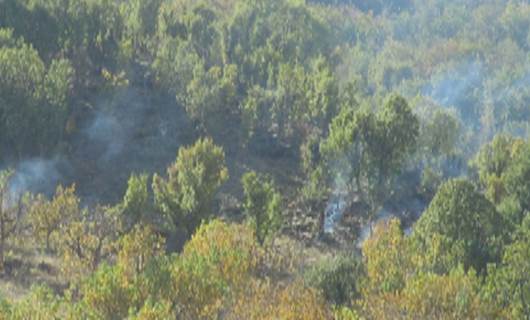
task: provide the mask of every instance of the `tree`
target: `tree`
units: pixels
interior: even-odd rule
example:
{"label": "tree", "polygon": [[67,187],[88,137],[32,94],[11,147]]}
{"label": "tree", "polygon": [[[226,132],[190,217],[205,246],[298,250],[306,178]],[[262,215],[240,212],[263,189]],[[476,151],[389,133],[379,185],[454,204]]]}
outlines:
{"label": "tree", "polygon": [[400,220],[393,218],[387,221],[381,221],[377,223],[371,236],[362,244],[362,251],[365,263],[368,283],[363,289],[364,294],[377,294],[393,292],[401,290],[406,284],[408,270],[410,270],[411,264],[406,239],[401,229]]}
{"label": "tree", "polygon": [[62,224],[67,223],[73,218],[79,215],[79,200],[75,194],[75,187],[73,184],[71,187],[65,188],[58,186],[54,197],[51,201],[47,200],[41,195],[39,195],[31,206],[29,212],[29,216],[36,238],[44,240],[46,252],[51,249],[50,243],[51,237],[58,232]]}
{"label": "tree", "polygon": [[530,209],[530,145],[528,142],[521,146],[519,150],[516,149],[513,161],[505,173],[503,178],[506,189],[506,193],[512,197],[513,197],[519,209],[512,216],[512,220],[515,225],[517,225],[521,223],[525,215]]}
{"label": "tree", "polygon": [[173,302],[178,306],[179,318],[188,319],[197,319],[201,318],[208,319],[217,317],[225,302],[229,302],[234,294],[247,284],[252,274],[257,271],[257,263],[260,258],[252,230],[245,225],[229,224],[219,220],[215,220],[200,226],[191,239],[185,246],[181,255],[172,265]]}
{"label": "tree", "polygon": [[[52,319],[60,317],[60,309],[61,305],[60,300],[54,293],[52,289],[44,285],[33,285],[30,292],[22,299],[13,304],[10,311],[5,319],[19,320],[28,319]],[[4,315],[0,315],[1,318]]]}
{"label": "tree", "polygon": [[30,45],[19,39],[12,39],[11,32],[2,32],[2,42],[8,44],[0,47],[0,111],[2,115],[0,122],[2,126],[0,142],[3,150],[19,156],[33,153],[40,154],[48,147],[54,146],[60,141],[65,125],[68,112],[68,104],[73,78],[73,70],[69,61],[64,59],[54,60],[48,68],[41,59],[38,52]]}
{"label": "tree", "polygon": [[368,134],[374,125],[374,119],[373,114],[365,111],[359,111],[349,108],[343,108],[338,116],[334,118],[330,126],[328,137],[322,143],[320,147],[321,152],[325,158],[330,171],[334,176],[335,183],[351,191],[356,187],[358,192],[363,192],[363,177],[366,173],[367,141]]}
{"label": "tree", "polygon": [[118,240],[118,244],[117,265],[123,269],[125,276],[131,278],[142,273],[151,261],[158,256],[163,255],[164,241],[160,236],[156,234],[152,228],[148,226],[142,226],[136,225],[133,229]]}
{"label": "tree", "polygon": [[74,281],[78,280],[95,271],[99,265],[109,253],[114,240],[117,227],[117,218],[109,208],[98,206],[92,210],[86,209],[82,210],[78,216],[62,227],[59,240],[60,246],[61,268],[70,279]]}
{"label": "tree", "polygon": [[374,114],[363,109],[357,110],[345,108],[334,118],[329,130],[329,136],[322,142],[321,149],[330,171],[334,176],[336,186],[352,193],[354,185],[370,207],[369,217],[372,217],[391,191],[393,179],[402,168],[407,157],[414,152],[419,132],[419,121],[413,113],[405,99],[396,95],[391,95],[381,110]]}
{"label": "tree", "polygon": [[[504,225],[504,219],[484,196],[478,192],[473,184],[463,179],[452,179],[441,186],[427,209],[418,221],[413,232],[413,238],[419,246],[416,252],[422,252],[426,255],[436,248],[435,256],[446,255],[449,261],[447,265],[440,270],[440,266],[434,266],[435,272],[442,272],[462,264],[467,269],[472,267],[478,271],[483,271],[487,263],[494,262],[498,260],[502,242],[502,229]],[[435,241],[441,241],[442,247],[434,246]]]}
{"label": "tree", "polygon": [[175,162],[167,170],[168,177],[165,179],[155,174],[153,181],[153,189],[156,205],[160,211],[169,221],[169,228],[174,232],[178,230],[184,231],[187,237],[193,233],[202,220],[208,220],[212,214],[212,202],[218,189],[228,178],[228,171],[225,165],[225,156],[222,148],[215,145],[211,139],[205,138],[197,141],[193,146],[180,148]]}
{"label": "tree", "polygon": [[301,280],[296,280],[286,285],[273,283],[268,279],[263,280],[253,280],[248,282],[244,289],[235,297],[233,305],[228,311],[226,319],[270,320],[275,319],[312,320],[331,319],[331,311],[323,298],[314,288],[308,287]]}
{"label": "tree", "polygon": [[170,319],[177,319],[176,313],[172,309],[172,304],[166,301],[156,301],[148,300],[144,305],[139,311],[137,315],[131,318],[133,320],[147,320]]}
{"label": "tree", "polygon": [[197,64],[193,70],[193,78],[188,85],[185,94],[176,98],[186,106],[186,110],[192,120],[196,120],[207,133],[219,135],[224,134],[233,127],[234,121],[239,119],[239,111],[237,107],[236,85],[237,67],[234,65],[226,65],[222,68],[217,66],[207,69],[201,64]]}
{"label": "tree", "polygon": [[244,211],[253,226],[257,241],[261,246],[269,238],[270,238],[280,225],[281,215],[280,209],[281,203],[281,196],[276,190],[274,184],[271,179],[252,171],[247,173],[243,176],[241,181],[243,186],[244,194]]}
{"label": "tree", "polygon": [[368,135],[369,161],[374,162],[373,170],[377,179],[377,183],[378,189],[389,183],[396,172],[400,170],[407,157],[415,150],[419,133],[419,121],[412,111],[407,102],[403,97],[396,95],[391,95],[376,116],[375,127]]}
{"label": "tree", "polygon": [[14,234],[22,215],[26,209],[24,205],[23,197],[10,189],[10,182],[14,174],[14,172],[10,170],[5,170],[0,172],[0,272],[4,271],[6,243]]}
{"label": "tree", "polygon": [[408,280],[405,287],[400,292],[393,292],[379,296],[366,296],[363,309],[368,318],[379,319],[471,319],[483,318],[483,306],[480,299],[480,278],[473,272],[466,273],[460,268],[443,275],[432,273],[420,273]]}
{"label": "tree", "polygon": [[243,103],[242,116],[245,126],[246,136],[251,137],[255,135],[259,136],[266,135],[273,136],[285,145],[292,146],[299,146],[314,131],[327,132],[327,126],[331,119],[337,112],[339,104],[339,94],[338,81],[332,72],[329,64],[322,56],[312,61],[309,69],[298,63],[294,64],[283,63],[279,64],[277,74],[275,74],[271,83],[263,87],[257,85],[249,88]]}
{"label": "tree", "polygon": [[419,143],[428,157],[432,157],[436,158],[442,156],[447,156],[454,152],[459,136],[461,128],[458,119],[453,115],[447,112],[436,110],[433,116],[422,124],[421,129],[420,127]]}
{"label": "tree", "polygon": [[127,286],[123,279],[122,270],[115,266],[111,266],[104,264],[94,270],[83,284],[81,290],[83,303],[89,315],[94,318],[105,319],[122,319],[127,317],[130,308],[133,304],[133,291],[131,286]]}
{"label": "tree", "polygon": [[361,297],[361,290],[365,276],[364,266],[360,257],[353,255],[341,255],[336,257],[332,260],[323,262],[317,265],[308,272],[306,276],[307,282],[312,286],[319,289],[328,302],[341,306],[348,306]]}
{"label": "tree", "polygon": [[144,55],[150,44],[151,38],[154,38],[157,26],[157,19],[160,7],[163,1],[159,0],[151,0],[147,1],[143,0],[137,0],[126,3],[120,3],[120,13],[123,18],[125,38],[130,40],[135,51]]}
{"label": "tree", "polygon": [[510,136],[500,134],[495,136],[491,142],[482,146],[478,153],[472,161],[472,165],[478,172],[481,185],[486,189],[485,193],[489,200],[498,205],[508,194],[505,183],[505,178],[506,174],[512,166],[520,151],[523,150],[524,143],[522,139],[518,139]]}
{"label": "tree", "polygon": [[124,230],[123,231],[127,232],[133,228],[138,222],[148,222],[150,213],[153,209],[150,200],[150,195],[148,189],[148,180],[149,178],[147,174],[139,174],[141,175],[132,174],[129,179],[127,185],[127,189],[122,201],[117,208],[120,214]]}
{"label": "tree", "polygon": [[483,289],[485,302],[490,308],[490,312],[493,312],[492,317],[501,318],[524,318],[530,313],[530,280],[529,276],[530,268],[530,216],[526,216],[521,224],[514,233],[513,242],[505,248],[501,263],[488,269],[488,275]]}

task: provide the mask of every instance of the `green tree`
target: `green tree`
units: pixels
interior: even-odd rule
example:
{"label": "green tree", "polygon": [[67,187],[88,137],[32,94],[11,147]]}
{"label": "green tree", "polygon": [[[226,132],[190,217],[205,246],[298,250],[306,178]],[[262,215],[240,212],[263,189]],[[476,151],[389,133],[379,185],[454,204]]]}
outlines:
{"label": "green tree", "polygon": [[101,319],[121,319],[126,318],[129,312],[129,308],[133,305],[133,291],[131,286],[127,286],[123,279],[122,270],[115,266],[111,266],[104,264],[92,272],[94,272],[83,284],[81,289],[82,297],[82,303],[86,306],[87,312],[91,317]]}
{"label": "green tree", "polygon": [[396,95],[391,95],[383,107],[375,114],[363,109],[357,110],[349,108],[344,108],[331,124],[328,137],[322,143],[321,150],[326,159],[327,165],[339,187],[352,192],[354,186],[371,208],[370,217],[376,212],[378,207],[384,202],[391,190],[394,179],[402,168],[406,159],[415,151],[419,130],[419,121],[413,113],[405,99]]}
{"label": "green tree", "polygon": [[376,224],[372,234],[362,245],[362,252],[365,263],[368,283],[362,289],[364,295],[395,292],[401,290],[406,284],[408,272],[411,268],[411,261],[407,245],[407,241],[401,228],[400,221],[395,218],[385,221],[381,221]]}
{"label": "green tree", "polygon": [[51,249],[50,242],[52,238],[60,229],[62,224],[66,224],[72,219],[78,216],[80,211],[79,204],[79,200],[75,194],[75,185],[70,186],[72,187],[64,188],[58,185],[54,198],[50,201],[39,195],[29,209],[29,218],[36,238],[44,240],[46,252]]}
{"label": "green tree", "polygon": [[403,289],[399,291],[377,296],[365,296],[363,310],[368,318],[379,319],[465,319],[483,318],[483,306],[480,300],[480,287],[481,279],[473,272],[466,272],[461,268],[453,270],[447,274],[440,275],[435,273],[420,273],[409,279]]}
{"label": "green tree", "polygon": [[[13,304],[9,314],[5,319],[19,320],[28,319],[52,319],[60,317],[61,299],[54,294],[51,288],[44,285],[35,285],[31,287],[31,291],[22,299]],[[0,319],[1,318],[4,315],[0,315]]]}
{"label": "green tree", "polygon": [[141,175],[132,174],[129,179],[126,192],[121,203],[117,207],[120,214],[121,222],[125,232],[127,232],[140,222],[148,222],[153,209],[148,188],[149,178],[148,174],[139,174]]}
{"label": "green tree", "polygon": [[526,214],[530,209],[530,183],[528,179],[530,178],[530,145],[528,142],[523,145],[519,146],[519,150],[516,149],[513,161],[503,176],[504,184],[506,187],[506,194],[513,199],[518,210],[512,213],[510,217],[515,226],[516,225],[520,224]]}
{"label": "green tree", "polygon": [[92,210],[86,209],[82,210],[79,215],[70,221],[61,228],[58,242],[60,246],[61,267],[67,278],[74,282],[83,278],[95,271],[100,264],[110,253],[116,236],[117,224],[117,218],[113,211],[106,207],[98,206]]}
{"label": "green tree", "polygon": [[362,192],[363,177],[366,173],[367,159],[367,140],[369,133],[374,125],[374,115],[363,110],[359,111],[348,108],[343,108],[338,116],[334,118],[330,126],[328,137],[322,143],[320,147],[321,152],[325,158],[327,165],[337,181],[351,191],[356,187],[358,192]]}
{"label": "green tree", "polygon": [[192,234],[199,224],[212,216],[212,202],[218,189],[228,178],[228,171],[225,165],[225,156],[222,148],[215,145],[211,139],[205,138],[197,141],[193,146],[180,148],[175,162],[167,170],[167,180],[155,174],[153,181],[153,189],[156,205],[160,211],[169,221],[169,228],[174,232],[178,230],[184,231],[187,237]]}
{"label": "green tree", "polygon": [[455,151],[461,128],[458,118],[451,114],[437,109],[433,116],[426,121],[422,123],[420,130],[419,141],[418,140],[420,146],[426,154],[426,156],[436,158],[442,156],[447,156],[451,154]]}
{"label": "green tree", "polygon": [[252,223],[258,243],[261,245],[276,232],[280,226],[281,216],[281,196],[276,190],[274,184],[271,179],[252,171],[247,173],[243,176],[241,181],[243,186],[244,194],[244,212]]}
{"label": "green tree", "polygon": [[[478,271],[483,271],[487,263],[494,262],[498,260],[502,242],[502,229],[504,225],[504,219],[484,196],[478,192],[473,184],[463,179],[452,179],[441,186],[427,209],[414,227],[413,238],[419,246],[416,252],[422,252],[426,255],[435,250],[433,260],[446,255],[448,265],[443,266],[437,265],[432,266],[436,272],[442,272],[462,264],[466,269],[472,267]],[[435,246],[436,241],[441,241],[441,246]]]}
{"label": "green tree", "polygon": [[136,0],[125,3],[120,3],[120,12],[123,18],[125,38],[131,41],[135,52],[139,52],[141,54],[145,54],[151,44],[151,39],[155,37],[156,32],[159,9],[163,1],[161,0]]}
{"label": "green tree", "polygon": [[131,279],[145,271],[147,265],[153,261],[156,257],[163,255],[164,242],[161,236],[157,234],[150,226],[142,226],[136,225],[130,232],[121,237],[118,241],[117,265],[123,270],[125,275]]}
{"label": "green tree", "polygon": [[197,64],[193,70],[193,78],[186,89],[185,95],[181,97],[180,101],[186,106],[186,110],[192,120],[196,120],[202,129],[209,133],[218,135],[223,134],[230,130],[239,118],[239,111],[237,107],[236,84],[237,69],[235,65],[226,65],[222,68],[217,66],[207,69],[202,64]]}
{"label": "green tree", "polygon": [[488,268],[488,275],[486,283],[483,288],[485,302],[490,306],[490,310],[495,318],[508,318],[521,319],[527,317],[530,311],[530,279],[529,275],[530,269],[530,216],[526,216],[514,235],[514,241],[505,248],[501,264]]}
{"label": "green tree", "polygon": [[256,270],[259,249],[256,244],[252,230],[244,225],[228,224],[219,220],[214,220],[200,226],[195,233],[190,241],[186,244],[180,257],[173,265],[172,274],[173,282],[174,302],[178,307],[180,317],[186,319],[216,319],[224,304],[223,302],[228,300],[250,281],[252,275]]}
{"label": "green tree", "polygon": [[4,272],[5,253],[7,242],[15,233],[17,226],[21,219],[23,214],[26,209],[22,195],[18,194],[10,189],[10,183],[13,176],[14,172],[10,170],[5,170],[0,172],[0,272]]}
{"label": "green tree", "polygon": [[363,263],[360,257],[352,255],[341,255],[333,258],[331,261],[326,261],[319,264],[312,268],[305,276],[309,284],[319,289],[328,301],[336,305],[350,305],[354,301],[361,297],[361,289],[366,276]]}
{"label": "green tree", "polygon": [[4,38],[12,37],[11,32],[3,32],[4,45],[0,46],[0,111],[2,115],[0,122],[2,126],[0,143],[4,151],[12,153],[17,156],[28,154],[42,154],[47,147],[54,146],[61,140],[68,113],[68,99],[70,94],[73,77],[73,70],[68,60],[53,60],[48,69],[41,59],[38,52],[30,45],[25,43],[20,39],[8,41]]}
{"label": "green tree", "polygon": [[404,162],[415,150],[419,133],[419,121],[412,111],[407,102],[403,97],[396,95],[391,95],[387,100],[383,107],[376,115],[376,125],[373,131],[368,136],[369,161],[374,162],[374,169],[377,179],[377,185],[380,187],[391,182],[391,178],[402,168]]}
{"label": "green tree", "polygon": [[471,164],[478,172],[480,183],[485,189],[485,193],[489,200],[498,205],[508,194],[505,183],[507,173],[513,164],[515,159],[522,148],[524,144],[523,140],[509,136],[500,134],[495,136],[491,142],[482,146],[478,153],[472,161]]}

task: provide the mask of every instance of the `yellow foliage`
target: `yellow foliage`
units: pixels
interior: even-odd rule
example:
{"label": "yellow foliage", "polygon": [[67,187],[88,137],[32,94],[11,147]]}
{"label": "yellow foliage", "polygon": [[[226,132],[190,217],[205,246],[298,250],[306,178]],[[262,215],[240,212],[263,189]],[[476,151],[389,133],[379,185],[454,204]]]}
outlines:
{"label": "yellow foliage", "polygon": [[366,296],[363,304],[364,310],[370,319],[476,319],[481,318],[481,309],[479,294],[479,282],[477,277],[473,272],[466,273],[461,269],[457,269],[446,275],[439,275],[432,273],[423,273],[409,279],[404,289],[398,293],[383,293]]}
{"label": "yellow foliage", "polygon": [[158,320],[173,319],[177,319],[173,311],[170,303],[165,301],[161,302],[153,303],[148,301],[142,308],[135,317],[130,320]]}
{"label": "yellow foliage", "polygon": [[394,218],[386,221],[380,221],[375,227],[372,236],[364,242],[362,251],[366,264],[366,268],[369,281],[369,286],[364,290],[370,290],[378,292],[393,292],[399,290],[404,286],[406,275],[410,262],[407,256],[406,241],[400,226],[400,221]]}
{"label": "yellow foliage", "polygon": [[112,237],[116,229],[116,217],[109,212],[108,208],[102,207],[98,207],[91,211],[85,210],[82,215],[62,228],[60,236],[60,254],[62,262],[62,271],[72,280],[77,280],[95,271],[99,264],[110,251],[112,242]]}
{"label": "yellow foliage", "polygon": [[61,224],[65,224],[74,217],[79,214],[79,199],[75,194],[75,185],[65,188],[61,186],[57,187],[55,195],[52,201],[48,201],[41,195],[37,196],[36,200],[32,205],[29,212],[29,216],[34,233],[37,239],[39,239],[45,244],[46,249],[50,249],[52,237],[59,229]]}
{"label": "yellow foliage", "polygon": [[164,239],[159,235],[157,235],[151,227],[147,226],[142,227],[137,225],[132,231],[121,238],[118,243],[119,249],[117,259],[118,266],[124,271],[124,275],[128,278],[132,278],[133,276],[143,272],[148,262],[156,256],[160,256],[164,254]]}
{"label": "yellow foliage", "polygon": [[252,280],[246,287],[236,298],[232,307],[227,316],[227,319],[268,320],[274,320],[278,319],[287,320],[307,320],[330,319],[332,318],[331,312],[326,305],[324,299],[312,288],[306,287],[301,281],[297,281],[285,286],[280,284],[276,285],[267,280],[262,281],[258,280]]}
{"label": "yellow foliage", "polygon": [[193,255],[197,255],[206,259],[209,263],[214,264],[219,271],[222,278],[232,283],[237,283],[244,279],[244,275],[246,275],[256,267],[259,257],[259,251],[254,239],[254,235],[251,229],[244,225],[232,224],[228,224],[219,220],[215,220],[207,224],[203,224],[197,231],[189,242],[185,245],[182,256],[185,259]]}
{"label": "yellow foliage", "polygon": [[203,224],[184,248],[183,252],[174,264],[173,269],[173,285],[174,299],[179,305],[179,317],[186,319],[217,319],[220,311],[232,292],[237,291],[239,286],[248,282],[251,272],[255,269],[257,258],[257,248],[252,231],[244,225],[228,224],[219,220],[215,220],[207,224]]}

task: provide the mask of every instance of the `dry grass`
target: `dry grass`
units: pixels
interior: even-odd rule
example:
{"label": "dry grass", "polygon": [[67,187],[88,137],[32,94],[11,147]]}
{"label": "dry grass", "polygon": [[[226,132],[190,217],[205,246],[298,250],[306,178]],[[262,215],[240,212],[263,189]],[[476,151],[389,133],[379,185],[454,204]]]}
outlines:
{"label": "dry grass", "polygon": [[14,301],[21,299],[29,292],[32,286],[42,284],[46,284],[59,294],[66,288],[67,284],[60,271],[59,259],[54,255],[41,252],[30,240],[23,244],[12,244],[7,252],[4,271],[0,276],[0,296],[6,299]]}

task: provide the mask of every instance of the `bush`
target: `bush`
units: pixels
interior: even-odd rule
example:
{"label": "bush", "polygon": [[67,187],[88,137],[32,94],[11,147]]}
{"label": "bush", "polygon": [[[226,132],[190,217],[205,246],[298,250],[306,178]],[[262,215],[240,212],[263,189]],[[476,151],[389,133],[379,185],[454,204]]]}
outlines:
{"label": "bush", "polygon": [[350,303],[355,299],[359,298],[360,294],[359,290],[363,279],[365,275],[362,262],[358,256],[352,255],[340,256],[329,262],[327,261],[311,269],[306,275],[306,281],[312,286],[319,289],[328,301],[338,305],[345,305]]}

